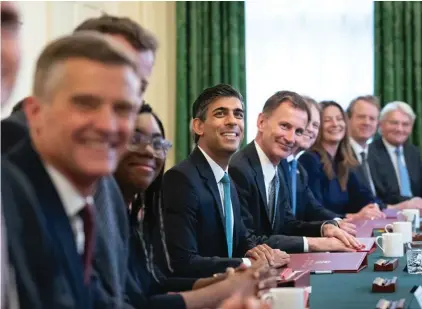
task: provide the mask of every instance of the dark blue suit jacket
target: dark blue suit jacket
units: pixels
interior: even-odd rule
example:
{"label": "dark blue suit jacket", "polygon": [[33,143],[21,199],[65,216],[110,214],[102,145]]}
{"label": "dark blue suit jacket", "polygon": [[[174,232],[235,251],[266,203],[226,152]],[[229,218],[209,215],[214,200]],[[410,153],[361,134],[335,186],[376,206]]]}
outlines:
{"label": "dark blue suit jacket", "polygon": [[[131,306],[127,305],[124,298],[127,275],[128,249],[129,230],[125,205],[119,189],[112,175],[101,179],[98,184],[95,196],[96,214],[96,226],[97,230],[95,244],[94,264],[95,280],[93,291],[94,308],[131,308]],[[9,152],[21,141],[25,139],[29,139],[29,134],[27,122],[24,112],[20,110],[14,112],[7,118],[1,121],[1,125],[2,133],[1,137],[2,149],[2,154]]]}
{"label": "dark blue suit jacket", "polygon": [[13,113],[8,117],[1,121],[1,153],[4,154],[20,141],[24,138],[28,137],[28,129],[27,122],[25,114],[22,109]]}
{"label": "dark blue suit jacket", "polygon": [[253,141],[234,155],[230,162],[229,172],[236,185],[241,203],[244,222],[250,232],[254,234],[259,240],[264,242],[273,248],[278,248],[291,253],[296,252],[303,252],[304,247],[303,238],[297,236],[311,236],[316,237],[320,236],[320,230],[322,222],[314,222],[310,223],[296,220],[291,211],[290,200],[290,196],[288,192],[288,182],[281,168],[278,168],[280,179],[280,185],[275,223],[273,228],[271,224],[267,209],[267,200],[263,172],[257,151]]}
{"label": "dark blue suit jacket", "polygon": [[[368,158],[368,163],[378,197],[388,204],[395,204],[409,199],[409,197],[401,196],[399,184],[394,167],[386,148],[381,138],[377,138],[369,145]],[[422,197],[422,159],[420,151],[417,147],[407,142],[403,146],[404,156],[409,175],[413,196]]]}
{"label": "dark blue suit jacket", "polygon": [[308,179],[309,187],[312,191],[315,197],[323,206],[332,211],[339,214],[344,215],[348,213],[356,213],[365,206],[370,203],[377,203],[376,199],[372,194],[369,188],[361,182],[355,171],[351,170],[349,174],[347,189],[346,191],[342,191],[337,176],[330,180],[324,172],[320,157],[316,152],[305,152],[300,156],[299,160],[308,173]]}
{"label": "dark blue suit jacket", "polygon": [[[18,275],[18,290],[22,291],[20,282],[27,281],[26,287],[33,284],[38,292],[43,308],[92,308],[91,284],[84,285],[82,258],[77,251],[71,226],[59,196],[37,153],[33,149],[30,140],[25,139],[10,151],[2,160],[5,166],[11,165],[11,169],[18,169],[22,176],[23,181],[16,181],[9,172],[10,177],[2,178],[3,182],[9,183],[12,194],[3,198],[4,208],[11,207],[16,207],[16,211],[20,212],[22,216],[14,221],[9,221],[10,217],[5,214],[5,220],[10,222],[6,224],[11,247],[20,246],[20,250],[27,258],[26,262],[31,263],[26,265],[24,261],[20,262],[16,257],[11,256],[11,261]],[[19,230],[21,234],[19,237],[24,237],[28,240],[18,244],[19,239],[13,239],[13,230]],[[51,283],[46,285],[46,280],[57,282],[57,286],[51,289]],[[33,248],[36,243],[41,244],[39,248]],[[31,300],[28,300],[29,304],[27,308],[31,308]],[[19,297],[26,298],[24,294],[20,293]],[[38,265],[38,269],[34,268],[33,263]],[[32,217],[26,217],[31,213]]]}
{"label": "dark blue suit jacket", "polygon": [[[295,215],[296,219],[306,221],[322,221],[331,220],[337,217],[342,217],[341,215],[334,212],[324,207],[314,196],[311,189],[309,187],[308,180],[308,176],[306,171],[302,165],[298,162],[297,168],[298,174],[297,172],[296,201],[296,213]],[[289,186],[291,186],[290,181],[290,176],[289,179]]]}
{"label": "dark blue suit jacket", "polygon": [[169,252],[174,270],[174,275],[182,277],[207,277],[215,273],[224,272],[227,267],[238,267],[242,261],[241,259],[247,251],[255,246],[255,242],[249,239],[246,229],[241,218],[239,202],[235,185],[231,183],[231,199],[234,219],[233,242],[233,258],[228,258],[227,244],[225,235],[224,222],[221,201],[215,177],[209,164],[199,148],[196,148],[189,157],[165,173],[163,184],[164,218],[165,230]]}

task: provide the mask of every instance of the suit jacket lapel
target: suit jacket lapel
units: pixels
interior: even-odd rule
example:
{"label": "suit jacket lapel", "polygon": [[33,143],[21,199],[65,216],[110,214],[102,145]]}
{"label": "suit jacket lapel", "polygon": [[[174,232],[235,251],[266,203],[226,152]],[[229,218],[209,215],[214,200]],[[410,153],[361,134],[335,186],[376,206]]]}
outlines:
{"label": "suit jacket lapel", "polygon": [[225,226],[225,218],[222,210],[222,206],[220,194],[218,189],[216,180],[212,170],[208,162],[202,153],[200,149],[196,147],[191,155],[192,160],[194,161],[197,167],[199,173],[204,180],[206,186],[212,194],[217,206],[217,210],[219,214],[221,223],[224,228]]}
{"label": "suit jacket lapel", "polygon": [[271,224],[272,221],[269,214],[268,208],[267,197],[263,172],[260,160],[255,146],[254,141],[250,142],[245,148],[245,153],[252,168],[254,172],[255,181],[258,188],[261,199],[265,208],[265,211],[267,215],[267,218]]}
{"label": "suit jacket lapel", "polygon": [[83,295],[83,289],[84,285],[83,278],[83,269],[82,260],[77,251],[72,229],[63,205],[53,183],[52,182],[38,155],[34,150],[29,141],[19,152],[16,158],[20,167],[24,170],[36,193],[40,204],[40,209],[44,215],[47,221],[47,227],[54,242],[54,246],[58,249],[57,252],[60,261],[66,261],[65,265],[61,264],[66,273],[73,290],[76,294]]}

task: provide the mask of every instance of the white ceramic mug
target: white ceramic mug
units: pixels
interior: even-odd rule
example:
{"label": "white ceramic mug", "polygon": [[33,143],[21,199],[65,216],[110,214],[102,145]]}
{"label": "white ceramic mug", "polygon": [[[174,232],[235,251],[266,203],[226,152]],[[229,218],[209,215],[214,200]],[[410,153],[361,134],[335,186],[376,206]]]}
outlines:
{"label": "white ceramic mug", "polygon": [[392,224],[387,224],[385,227],[385,231],[388,233],[395,232],[393,233],[398,233],[402,234],[402,239],[404,244],[405,243],[412,242],[412,223],[410,222],[395,222]]}
{"label": "white ceramic mug", "polygon": [[306,307],[305,301],[306,289],[304,288],[299,288],[288,287],[284,288],[274,288],[269,290],[269,292],[262,295],[261,299],[271,304],[271,309],[305,309]]}
{"label": "white ceramic mug", "polygon": [[420,213],[419,209],[405,209],[400,211],[396,214],[399,216],[399,215],[403,215],[406,219],[406,221],[414,223],[413,228],[415,229],[419,228],[420,224]]}
{"label": "white ceramic mug", "polygon": [[[380,236],[376,237],[376,243],[379,248],[383,251],[383,255],[386,257],[402,257],[404,254],[404,247],[403,243],[402,234],[400,233],[384,233]],[[380,239],[382,240],[382,245],[378,244]]]}

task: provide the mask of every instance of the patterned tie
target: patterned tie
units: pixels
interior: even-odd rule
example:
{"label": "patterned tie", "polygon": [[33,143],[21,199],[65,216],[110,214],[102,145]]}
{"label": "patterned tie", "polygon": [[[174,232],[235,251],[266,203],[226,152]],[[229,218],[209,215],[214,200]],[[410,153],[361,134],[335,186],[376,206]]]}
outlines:
{"label": "patterned tie", "polygon": [[277,207],[277,203],[279,191],[280,184],[279,183],[279,177],[277,169],[276,168],[275,174],[271,182],[270,183],[268,204],[267,204],[269,216],[271,223],[272,228],[274,228],[274,224],[276,215]]}
{"label": "patterned tie", "polygon": [[84,208],[80,211],[80,215],[83,221],[84,230],[85,238],[83,259],[84,269],[84,278],[85,284],[89,284],[90,280],[92,264],[94,245],[94,205],[90,204],[86,204]]}
{"label": "patterned tie", "polygon": [[290,167],[291,187],[291,201],[292,212],[296,217],[296,193],[297,183],[296,179],[297,175],[297,161],[298,160],[294,159],[290,162]]}
{"label": "patterned tie", "polygon": [[411,197],[412,196],[410,183],[408,171],[402,160],[402,153],[399,147],[397,147],[395,153],[396,151],[397,159],[397,164],[400,180],[400,194],[403,196]]}
{"label": "patterned tie", "polygon": [[225,231],[228,250],[228,257],[230,258],[232,257],[233,239],[233,232],[232,228],[233,224],[233,217],[231,203],[230,182],[230,178],[226,172],[220,182],[223,184],[224,193],[224,197],[223,199],[224,203],[223,208],[224,206],[225,222]]}

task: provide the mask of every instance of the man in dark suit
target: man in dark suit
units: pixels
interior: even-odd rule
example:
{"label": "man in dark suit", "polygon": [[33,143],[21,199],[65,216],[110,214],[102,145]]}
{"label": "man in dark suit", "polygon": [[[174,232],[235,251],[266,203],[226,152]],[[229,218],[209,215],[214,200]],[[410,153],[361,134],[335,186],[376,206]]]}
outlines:
{"label": "man in dark suit", "polygon": [[[17,4],[13,1],[7,2],[3,1],[0,3],[1,9],[1,98],[1,107],[2,111],[10,96],[15,85],[17,75],[21,57],[21,53],[20,34],[19,36],[21,15]],[[16,293],[16,286],[13,277],[14,270],[8,261],[8,247],[6,234],[7,234],[6,228],[3,216],[3,209],[2,204],[0,201],[1,225],[0,230],[1,250],[1,267],[0,271],[1,275],[0,298],[1,302],[0,304],[1,308],[14,308],[18,307]],[[1,137],[5,136],[5,132],[1,129]],[[2,190],[2,200],[5,193]]]}
{"label": "man in dark suit", "polygon": [[[120,308],[124,302],[124,289],[126,278],[126,265],[128,257],[128,232],[126,207],[122,200],[120,192],[112,176],[106,176],[98,184],[94,198],[97,211],[96,224],[98,228],[94,258],[94,270],[97,274],[100,284],[94,300],[99,300],[102,307]],[[143,80],[142,90],[144,93],[153,68],[158,43],[154,35],[135,22],[127,18],[117,17],[108,15],[89,19],[83,22],[76,28],[75,32],[88,30],[102,33],[112,37],[125,45],[138,55],[138,70],[142,72]],[[25,98],[15,106],[11,115],[1,122],[2,139],[2,153],[9,151],[15,144],[24,138],[29,136],[27,120],[23,108]]]}
{"label": "man in dark suit", "polygon": [[292,212],[296,205],[293,199],[291,209],[289,187],[289,167],[285,160],[292,152],[296,145],[296,137],[303,134],[310,118],[310,112],[306,104],[301,96],[291,91],[279,91],[268,99],[258,119],[258,132],[256,138],[243,149],[234,155],[230,163],[230,174],[236,185],[241,203],[244,221],[250,232],[263,239],[271,248],[278,248],[291,252],[326,251],[352,251],[356,248],[360,248],[360,244],[352,236],[338,228],[338,223],[333,220],[329,221],[307,222],[296,220]]}
{"label": "man in dark suit", "polygon": [[[378,120],[380,113],[380,106],[377,98],[373,96],[360,96],[352,101],[347,111],[349,119],[350,133],[351,137],[350,139],[352,147],[356,157],[360,164],[356,172],[360,178],[382,202],[380,206],[384,207],[400,209],[411,208],[422,208],[421,192],[419,182],[422,176],[421,169],[421,159],[417,148],[408,144],[407,140],[412,128],[415,114],[407,104],[400,102],[393,102],[383,108],[383,120],[381,123],[382,138],[377,138],[370,144],[370,139],[374,137],[378,124]],[[404,157],[407,164],[413,167],[405,173],[410,173],[412,182],[411,186],[415,188],[416,195],[405,197],[401,196],[396,169],[393,162],[397,162],[397,154],[392,152],[390,156],[387,151],[388,145],[397,145],[389,148],[399,147],[399,149],[404,149]]]}
{"label": "man in dark suit", "polygon": [[227,173],[228,162],[231,156],[238,148],[243,137],[244,123],[243,101],[240,93],[228,85],[221,84],[204,90],[194,102],[192,109],[193,120],[192,127],[197,145],[189,157],[169,170],[164,176],[163,189],[165,232],[173,269],[176,275],[203,277],[224,271],[227,267],[236,267],[242,263],[267,262],[271,264],[285,264],[288,260],[288,256],[278,250],[273,250],[265,245],[256,246],[254,239],[248,239],[247,231],[241,218],[239,201],[237,195],[236,189]]}
{"label": "man in dark suit", "polygon": [[[34,195],[9,199],[3,198],[4,207],[16,207],[19,213],[31,207],[37,215],[31,225],[13,225],[22,229],[21,233],[33,241],[43,242],[53,257],[44,261],[44,251],[33,250],[29,252],[30,247],[22,245],[22,251],[31,256],[31,260],[39,262],[50,276],[63,282],[63,288],[58,291],[39,295],[44,308],[92,308],[92,292],[97,280],[92,274],[93,243],[95,236],[93,194],[100,178],[113,172],[119,158],[123,152],[132,132],[137,111],[143,98],[139,95],[140,81],[137,65],[133,54],[111,38],[91,33],[81,33],[57,39],[45,48],[37,62],[32,97],[26,101],[25,110],[30,130],[30,139],[24,139],[2,158],[4,166],[19,170],[26,182],[13,182],[13,177],[3,179],[2,183],[13,183],[12,192],[25,194],[25,188]],[[29,279],[37,286],[42,285],[45,279],[42,273],[35,269],[19,269],[20,263],[16,260],[10,259],[16,270],[18,287]],[[23,203],[25,197],[31,202]]]}
{"label": "man in dark suit", "polygon": [[391,102],[384,106],[380,114],[380,128],[381,138],[373,141],[369,147],[368,161],[375,186],[378,195],[385,203],[392,204],[408,201],[403,208],[417,208],[422,209],[422,160],[420,151],[416,146],[412,145],[408,142],[408,138],[412,130],[416,116],[411,107],[407,104],[403,102]]}

